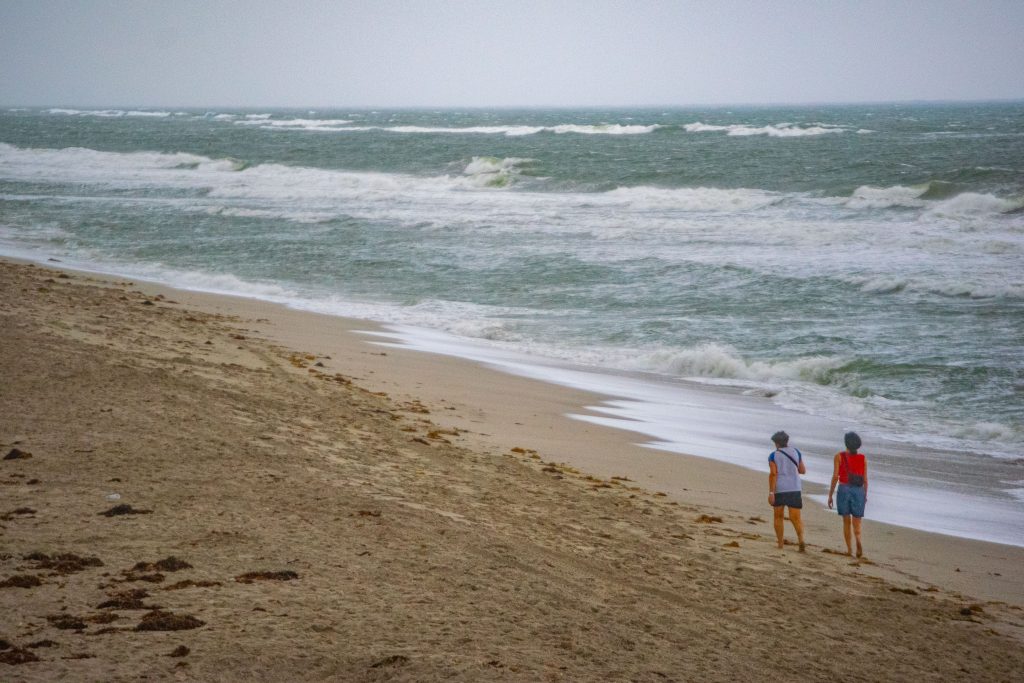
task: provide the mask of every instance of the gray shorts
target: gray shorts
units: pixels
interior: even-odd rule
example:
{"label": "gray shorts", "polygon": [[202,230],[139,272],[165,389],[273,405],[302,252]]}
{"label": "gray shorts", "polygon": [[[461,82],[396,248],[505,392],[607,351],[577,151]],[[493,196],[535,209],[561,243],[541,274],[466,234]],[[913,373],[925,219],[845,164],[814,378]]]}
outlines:
{"label": "gray shorts", "polygon": [[785,506],[794,509],[802,509],[802,496],[800,491],[790,491],[788,492],[776,492],[774,498],[774,502],[773,506],[777,508]]}

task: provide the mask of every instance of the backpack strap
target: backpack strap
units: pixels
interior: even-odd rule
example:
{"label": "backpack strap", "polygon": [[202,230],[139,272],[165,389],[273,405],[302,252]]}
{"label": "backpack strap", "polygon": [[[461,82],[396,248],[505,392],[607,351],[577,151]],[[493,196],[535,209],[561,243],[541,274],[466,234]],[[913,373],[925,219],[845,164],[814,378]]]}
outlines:
{"label": "backpack strap", "polygon": [[[788,459],[799,469],[799,465],[798,461],[794,460],[790,455],[780,448],[776,450],[777,453],[781,453]],[[799,455],[799,451],[798,452]]]}

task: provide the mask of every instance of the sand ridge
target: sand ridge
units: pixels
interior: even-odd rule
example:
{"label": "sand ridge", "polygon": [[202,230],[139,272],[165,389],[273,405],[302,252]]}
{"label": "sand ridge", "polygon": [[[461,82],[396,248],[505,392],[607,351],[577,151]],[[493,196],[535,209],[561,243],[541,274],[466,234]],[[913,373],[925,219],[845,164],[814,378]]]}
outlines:
{"label": "sand ridge", "polygon": [[773,675],[816,681],[840,673],[855,680],[1013,680],[1024,668],[1024,615],[1018,605],[969,599],[939,586],[871,577],[866,564],[824,552],[776,551],[764,518],[661,495],[622,475],[596,476],[530,443],[511,444],[501,453],[485,453],[467,431],[488,427],[454,420],[444,406],[366,389],[334,359],[261,339],[258,320],[188,309],[169,296],[147,294],[131,284],[0,262],[0,312],[4,333],[0,362],[0,452],[32,455],[0,461],[0,583],[24,577],[0,589],[1,680],[440,680],[732,680]]}

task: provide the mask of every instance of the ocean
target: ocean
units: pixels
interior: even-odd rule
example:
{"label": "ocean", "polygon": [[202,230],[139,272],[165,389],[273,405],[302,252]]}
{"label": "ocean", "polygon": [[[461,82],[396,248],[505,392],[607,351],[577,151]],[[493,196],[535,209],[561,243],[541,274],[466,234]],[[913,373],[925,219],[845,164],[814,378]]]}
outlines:
{"label": "ocean", "polygon": [[810,460],[812,481],[827,483],[846,428],[860,431],[872,464],[869,518],[955,535],[1024,546],[1024,102],[610,110],[303,110],[13,108],[0,110],[0,253],[189,288],[261,298],[306,309],[387,323],[386,341],[470,358],[521,374],[609,395],[587,419],[630,429],[645,443],[766,471],[770,432],[785,427]]}

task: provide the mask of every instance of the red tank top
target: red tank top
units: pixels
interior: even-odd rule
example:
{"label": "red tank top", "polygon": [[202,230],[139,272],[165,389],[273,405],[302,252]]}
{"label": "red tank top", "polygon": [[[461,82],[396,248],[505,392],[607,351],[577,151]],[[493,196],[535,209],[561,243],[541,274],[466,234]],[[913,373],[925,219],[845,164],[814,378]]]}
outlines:
{"label": "red tank top", "polygon": [[839,479],[839,483],[848,484],[848,478],[851,473],[855,475],[865,476],[866,472],[866,459],[864,453],[851,454],[845,451],[840,453]]}

